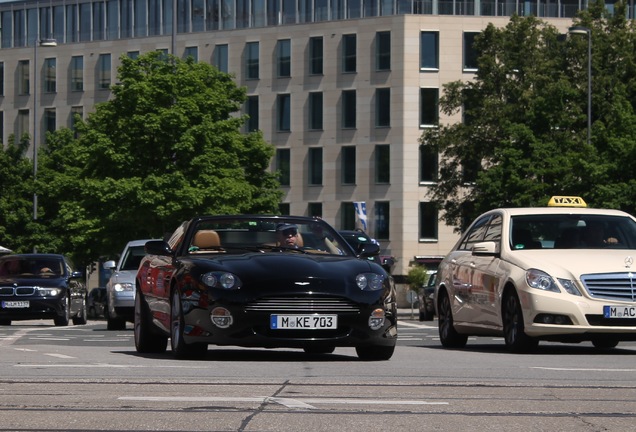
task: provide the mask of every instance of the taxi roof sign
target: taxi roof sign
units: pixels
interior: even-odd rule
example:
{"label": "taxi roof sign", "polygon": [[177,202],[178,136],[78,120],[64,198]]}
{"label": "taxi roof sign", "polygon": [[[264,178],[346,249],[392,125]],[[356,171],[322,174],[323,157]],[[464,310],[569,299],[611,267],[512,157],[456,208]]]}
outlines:
{"label": "taxi roof sign", "polygon": [[571,196],[552,196],[548,203],[548,206],[553,207],[587,207],[586,203],[581,197]]}

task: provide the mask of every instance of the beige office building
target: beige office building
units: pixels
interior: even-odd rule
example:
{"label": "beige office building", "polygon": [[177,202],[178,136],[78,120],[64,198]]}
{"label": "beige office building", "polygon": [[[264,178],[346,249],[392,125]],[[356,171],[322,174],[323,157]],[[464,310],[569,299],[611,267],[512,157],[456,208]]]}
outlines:
{"label": "beige office building", "polygon": [[440,119],[437,103],[444,82],[471,79],[475,70],[471,47],[473,37],[490,23],[504,27],[513,11],[537,14],[566,32],[577,9],[582,6],[579,2],[517,2],[364,0],[146,0],[59,1],[0,2],[0,64],[3,77],[0,100],[0,135],[5,144],[10,134],[34,133],[40,146],[46,131],[71,125],[73,113],[89,114],[97,103],[108,100],[121,55],[133,56],[156,49],[205,61],[235,75],[238,85],[245,86],[249,97],[244,110],[252,117],[245,129],[258,128],[277,150],[270,168],[281,171],[284,213],[321,216],[338,229],[355,228],[354,201],[367,203],[367,232],[381,243],[383,254],[397,258],[394,274],[399,283],[415,261],[433,266],[452,247],[459,234],[439,220],[439,213],[429,201],[429,190],[437,175],[437,156],[421,152],[418,140],[423,130],[440,122],[461,121],[461,116]]}

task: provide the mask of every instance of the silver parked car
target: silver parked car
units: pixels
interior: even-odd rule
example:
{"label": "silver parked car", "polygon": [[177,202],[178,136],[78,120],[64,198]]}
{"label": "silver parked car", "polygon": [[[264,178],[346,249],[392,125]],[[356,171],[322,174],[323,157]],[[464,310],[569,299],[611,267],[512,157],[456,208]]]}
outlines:
{"label": "silver parked car", "polygon": [[144,249],[146,242],[152,239],[146,239],[144,240],[135,240],[127,243],[117,263],[113,260],[107,261],[103,264],[104,268],[113,272],[106,286],[107,292],[107,302],[108,306],[106,312],[107,330],[121,330],[126,328],[126,321],[130,322],[134,322],[135,283],[135,279],[140,262],[145,254]]}

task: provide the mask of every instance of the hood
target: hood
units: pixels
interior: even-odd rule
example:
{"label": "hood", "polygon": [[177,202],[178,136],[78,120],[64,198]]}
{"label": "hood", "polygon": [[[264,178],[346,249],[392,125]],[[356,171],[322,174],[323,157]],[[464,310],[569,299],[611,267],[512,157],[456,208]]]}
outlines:
{"label": "hood", "polygon": [[525,270],[532,268],[542,270],[555,277],[579,280],[582,274],[592,274],[636,271],[636,251],[627,249],[563,249],[537,250],[526,250],[509,252],[505,260]]}

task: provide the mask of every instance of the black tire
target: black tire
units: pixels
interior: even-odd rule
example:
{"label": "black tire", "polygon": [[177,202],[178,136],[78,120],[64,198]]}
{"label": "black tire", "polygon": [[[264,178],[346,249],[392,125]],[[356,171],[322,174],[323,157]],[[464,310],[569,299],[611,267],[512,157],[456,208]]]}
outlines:
{"label": "black tire", "polygon": [[82,300],[82,304],[79,311],[77,315],[72,318],[72,321],[74,325],[83,325],[87,324],[87,304],[85,296]]}
{"label": "black tire", "polygon": [[607,350],[615,348],[619,343],[619,341],[615,339],[609,338],[594,338],[591,342],[596,349],[601,350]]}
{"label": "black tire", "polygon": [[12,322],[11,320],[7,319],[0,319],[0,326],[10,326]]}
{"label": "black tire", "polygon": [[136,351],[140,353],[164,353],[167,348],[168,337],[164,335],[153,332],[150,311],[141,294],[137,291],[135,299],[134,316],[134,338]]}
{"label": "black tire", "polygon": [[382,361],[389,360],[392,356],[395,350],[395,346],[359,346],[355,348],[358,356],[360,360],[367,361]]}
{"label": "black tire", "polygon": [[419,321],[432,321],[434,317],[434,313],[427,308],[426,306],[422,307],[420,305],[419,314]]}
{"label": "black tire", "polygon": [[64,315],[62,316],[58,316],[54,318],[54,322],[55,326],[68,326],[70,319],[70,301],[67,295],[64,298]]}
{"label": "black tire", "polygon": [[440,296],[438,312],[439,312],[438,321],[438,325],[440,341],[445,348],[462,348],[466,345],[468,337],[469,336],[460,334],[454,329],[454,321],[452,315],[452,310],[449,297],[447,293],[443,292]]}
{"label": "black tire", "polygon": [[335,351],[335,347],[306,347],[302,349],[305,351],[304,352],[308,354],[330,354],[334,352]]}
{"label": "black tire", "polygon": [[522,311],[519,298],[515,291],[511,289],[504,297],[502,314],[504,338],[508,351],[515,353],[528,353],[534,351],[538,345],[538,340],[530,337],[526,335]]}
{"label": "black tire", "polygon": [[107,320],[107,330],[125,330],[126,328],[126,322],[124,319],[116,318],[110,318],[110,316]]}
{"label": "black tire", "polygon": [[178,359],[200,359],[204,358],[207,352],[207,344],[198,343],[188,344],[184,341],[183,332],[185,326],[183,312],[179,293],[176,288],[173,292],[171,299],[171,347],[174,357]]}
{"label": "black tire", "polygon": [[90,319],[96,319],[97,317],[97,313],[95,307],[92,306],[88,309],[87,316]]}

